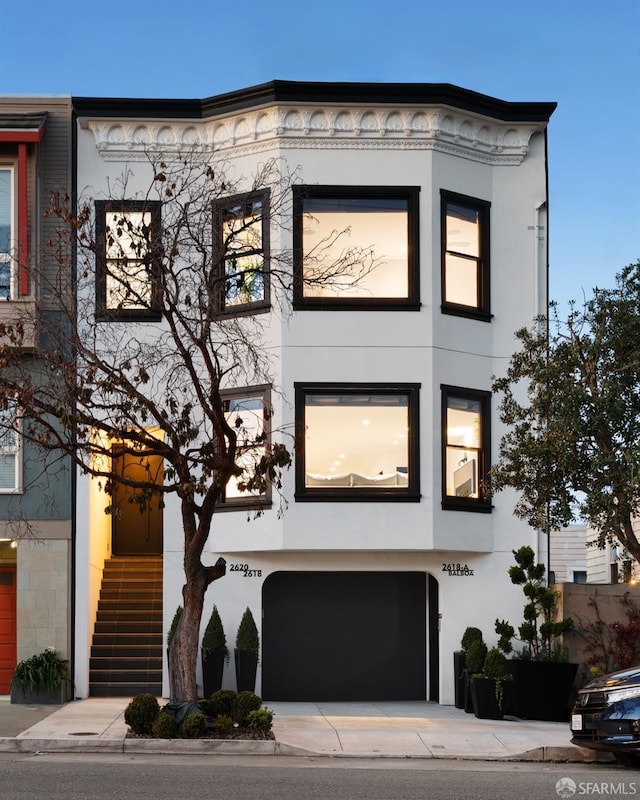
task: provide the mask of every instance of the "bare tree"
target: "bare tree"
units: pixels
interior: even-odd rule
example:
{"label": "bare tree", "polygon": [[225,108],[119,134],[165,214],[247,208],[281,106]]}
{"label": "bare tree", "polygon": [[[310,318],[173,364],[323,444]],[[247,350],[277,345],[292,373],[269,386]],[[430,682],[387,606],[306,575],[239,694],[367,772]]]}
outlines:
{"label": "bare tree", "polygon": [[[58,221],[58,238],[49,242],[48,259],[57,261],[57,280],[48,282],[41,270],[40,291],[57,310],[40,321],[40,359],[26,359],[19,349],[31,320],[20,320],[0,327],[0,427],[18,426],[24,439],[39,447],[46,458],[68,458],[96,480],[107,495],[113,496],[115,484],[130,486],[130,499],[143,511],[173,494],[179,503],[184,535],[183,613],[171,642],[169,661],[171,699],[182,701],[197,699],[196,669],[201,616],[207,587],[225,574],[225,560],[207,566],[202,559],[216,510],[232,477],[241,493],[261,495],[270,484],[279,493],[283,471],[290,465],[292,447],[248,426],[239,414],[231,418],[225,406],[225,389],[274,383],[267,329],[272,314],[287,314],[294,276],[291,249],[286,246],[291,214],[291,187],[298,177],[283,173],[274,160],[266,163],[248,180],[230,181],[225,164],[200,149],[183,155],[149,159],[153,177],[146,193],[131,195],[131,175],[125,174],[109,188],[107,200],[86,197],[74,209],[67,196],[55,195],[48,213]],[[379,263],[372,250],[335,246],[349,232],[335,231],[324,244],[332,248],[330,261],[313,252],[320,266],[308,272],[312,284],[356,284]],[[113,469],[115,451],[144,461],[154,455],[163,461],[163,480],[157,481],[148,468],[131,475]],[[271,314],[252,312],[251,301],[259,300],[267,282],[271,282]],[[274,245],[268,254],[259,246],[265,219]],[[119,514],[118,506],[110,501],[106,513]],[[73,285],[64,278],[75,272]]]}

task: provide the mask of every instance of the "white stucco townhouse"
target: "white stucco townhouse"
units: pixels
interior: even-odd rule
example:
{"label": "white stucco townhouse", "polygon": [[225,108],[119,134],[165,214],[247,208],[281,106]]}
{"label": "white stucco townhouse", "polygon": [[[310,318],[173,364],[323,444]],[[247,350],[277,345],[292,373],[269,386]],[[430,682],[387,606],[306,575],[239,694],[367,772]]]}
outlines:
{"label": "white stucco townhouse", "polygon": [[[280,516],[276,497],[266,498],[263,516],[248,522],[246,498],[230,486],[209,540],[208,562],[225,557],[228,574],[209,588],[203,626],[215,602],[232,649],[241,613],[249,606],[261,632],[261,656],[256,690],[267,700],[454,700],[453,654],[467,625],[479,626],[492,644],[496,617],[521,620],[522,596],[506,576],[514,548],[530,543],[544,561],[547,545],[512,513],[514,497],[507,491],[490,501],[482,496],[481,481],[502,436],[490,385],[516,348],[514,331],[547,310],[547,127],[555,103],[507,102],[446,84],[308,83],[276,81],[204,100],[74,98],[77,194],[93,198],[98,219],[116,179],[126,171],[128,196],[134,202],[150,183],[148,152],[175,152],[192,144],[214,148],[232,166],[240,182],[269,158],[293,175],[287,224],[274,229],[268,217],[269,194],[246,183],[246,194],[220,201],[225,219],[260,215],[263,238],[253,245],[268,265],[269,248],[293,252],[294,287],[289,314],[274,313],[283,304],[268,276],[244,298],[225,296],[226,311],[265,315],[278,386],[242,386],[230,393],[229,414],[237,407],[251,408],[263,425],[263,409],[270,408],[268,426],[300,432],[293,468],[286,473],[283,491],[288,506]],[[94,480],[77,475],[76,696],[133,692],[133,679],[119,688],[101,666],[99,602],[106,564],[152,557],[162,574],[160,659],[164,676],[148,678],[148,685],[168,695],[164,643],[182,588],[182,535],[178,507],[169,499],[160,518],[150,519],[143,535],[104,513],[105,499]],[[309,287],[304,281],[314,243],[348,228],[351,246],[374,251],[378,264],[354,286]],[[233,655],[223,682],[234,689]],[[116,324],[145,327],[133,318]]]}

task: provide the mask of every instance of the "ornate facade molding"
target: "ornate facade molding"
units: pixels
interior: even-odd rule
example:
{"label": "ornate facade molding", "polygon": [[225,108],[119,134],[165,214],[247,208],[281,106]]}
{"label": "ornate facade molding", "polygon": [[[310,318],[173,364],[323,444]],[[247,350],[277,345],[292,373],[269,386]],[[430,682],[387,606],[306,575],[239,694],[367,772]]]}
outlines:
{"label": "ornate facade molding", "polygon": [[504,122],[443,107],[408,108],[368,107],[330,107],[274,106],[205,120],[85,119],[80,123],[93,132],[97,149],[105,161],[143,161],[152,153],[176,153],[194,147],[231,153],[256,152],[277,148],[434,150],[493,165],[519,165],[527,155],[530,137],[544,126],[534,123]]}

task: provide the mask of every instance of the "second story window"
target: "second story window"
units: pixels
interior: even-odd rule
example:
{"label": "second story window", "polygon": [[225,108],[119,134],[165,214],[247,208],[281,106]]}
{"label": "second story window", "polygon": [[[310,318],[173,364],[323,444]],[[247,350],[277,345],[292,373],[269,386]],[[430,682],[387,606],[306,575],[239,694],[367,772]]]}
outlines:
{"label": "second story window", "polygon": [[269,193],[265,190],[230,197],[214,203],[213,212],[214,216],[215,256],[219,269],[221,288],[220,311],[252,311],[269,306]]}
{"label": "second story window", "polygon": [[418,204],[419,189],[415,187],[388,187],[310,186],[294,186],[294,304],[296,308],[357,310],[419,308]]}
{"label": "second story window", "polygon": [[96,237],[97,241],[96,290],[96,317],[101,320],[118,319],[131,319],[136,320],[159,319],[161,315],[159,292],[159,261],[161,241],[161,204],[157,201],[96,201]]}
{"label": "second story window", "polygon": [[17,278],[14,260],[14,255],[16,247],[16,223],[15,219],[16,211],[14,180],[14,170],[12,166],[0,164],[0,300],[8,300],[17,296]]}
{"label": "second story window", "polygon": [[442,312],[490,320],[489,247],[489,203],[449,192],[441,191],[442,211]]}

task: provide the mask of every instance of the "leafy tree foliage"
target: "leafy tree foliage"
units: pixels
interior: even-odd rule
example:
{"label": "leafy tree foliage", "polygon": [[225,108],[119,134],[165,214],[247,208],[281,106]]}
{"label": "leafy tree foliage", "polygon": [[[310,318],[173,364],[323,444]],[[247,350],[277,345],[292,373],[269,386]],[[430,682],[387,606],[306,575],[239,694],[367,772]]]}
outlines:
{"label": "leafy tree foliage", "polygon": [[617,275],[613,289],[596,289],[580,308],[572,303],[567,320],[561,324],[554,304],[550,321],[541,317],[532,329],[521,329],[515,334],[522,347],[512,357],[505,375],[494,381],[493,389],[501,395],[499,410],[501,420],[510,428],[501,441],[499,459],[490,471],[490,488],[494,493],[511,486],[520,492],[514,512],[533,526],[548,533],[583,518],[598,532],[600,546],[615,538],[640,562],[640,544],[633,529],[640,512],[640,262],[628,266]]}

